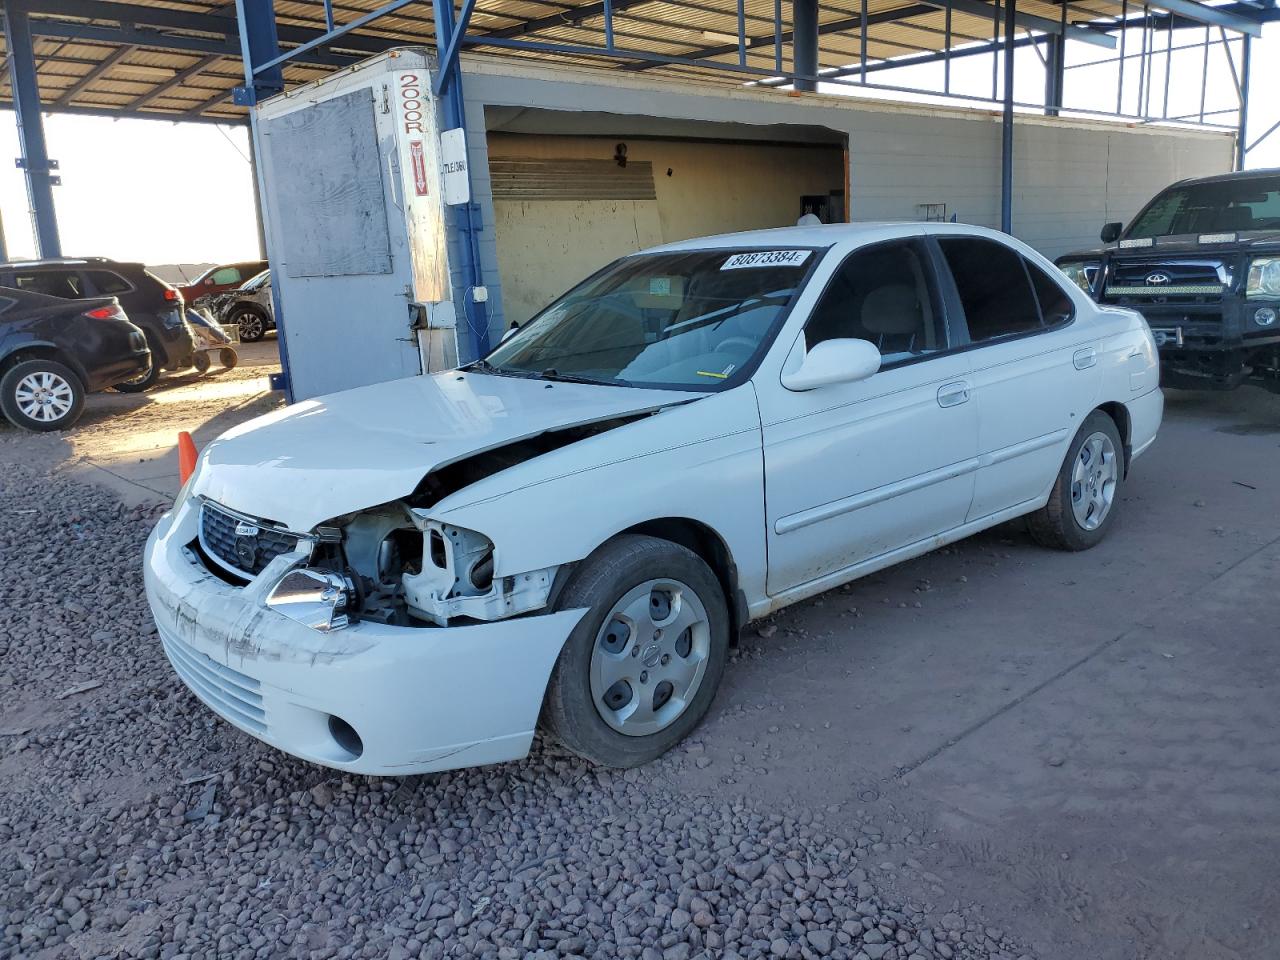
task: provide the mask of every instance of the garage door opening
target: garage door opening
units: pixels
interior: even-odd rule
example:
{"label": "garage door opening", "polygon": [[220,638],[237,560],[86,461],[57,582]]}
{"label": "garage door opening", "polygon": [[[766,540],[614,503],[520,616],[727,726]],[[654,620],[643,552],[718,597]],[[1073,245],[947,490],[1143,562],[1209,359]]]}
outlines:
{"label": "garage door opening", "polygon": [[486,110],[487,144],[505,325],[521,324],[567,288],[620,256],[658,244],[712,234],[791,225],[807,212],[828,223],[846,221],[847,164],[845,135],[820,127],[697,123],[656,118],[488,106]]}

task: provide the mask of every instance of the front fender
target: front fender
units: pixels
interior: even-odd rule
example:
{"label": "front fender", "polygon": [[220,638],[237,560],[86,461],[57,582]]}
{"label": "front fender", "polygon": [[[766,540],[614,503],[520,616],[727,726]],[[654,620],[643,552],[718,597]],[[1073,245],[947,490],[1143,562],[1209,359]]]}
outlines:
{"label": "front fender", "polygon": [[495,576],[506,576],[579,561],[612,536],[640,524],[660,518],[689,518],[713,530],[726,545],[738,570],[739,585],[749,600],[763,596],[765,568],[763,467],[760,422],[753,388],[749,385],[664,411],[512,468],[452,495],[425,512],[435,519],[484,533],[495,545]]}

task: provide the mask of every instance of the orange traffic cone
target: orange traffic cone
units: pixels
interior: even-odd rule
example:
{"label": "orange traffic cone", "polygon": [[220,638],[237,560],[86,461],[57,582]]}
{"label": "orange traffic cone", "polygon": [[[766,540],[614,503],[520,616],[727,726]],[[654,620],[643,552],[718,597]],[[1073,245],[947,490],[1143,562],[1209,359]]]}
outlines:
{"label": "orange traffic cone", "polygon": [[194,471],[197,459],[197,450],[190,433],[186,431],[181,431],[178,436],[179,477],[180,483],[185,484]]}

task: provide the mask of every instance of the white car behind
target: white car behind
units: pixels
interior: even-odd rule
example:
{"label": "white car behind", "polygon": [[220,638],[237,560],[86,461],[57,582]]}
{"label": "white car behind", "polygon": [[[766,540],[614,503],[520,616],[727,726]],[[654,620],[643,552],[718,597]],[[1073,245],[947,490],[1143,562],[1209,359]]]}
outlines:
{"label": "white car behind", "polygon": [[330,767],[371,774],[409,774],[516,759],[526,754],[539,724],[581,756],[622,767],[653,760],[692,730],[711,705],[735,630],[781,607],[1020,515],[1040,543],[1076,551],[1095,545],[1114,524],[1129,466],[1154,440],[1163,413],[1155,345],[1138,313],[1096,305],[1035,251],[1001,233],[955,224],[882,224],[783,229],[692,240],[630,255],[584,281],[478,362],[457,371],[375,385],[298,404],[231,430],[205,447],[195,473],[146,546],[146,588],[165,650],[179,676],[213,710],[238,727],[289,753]]}

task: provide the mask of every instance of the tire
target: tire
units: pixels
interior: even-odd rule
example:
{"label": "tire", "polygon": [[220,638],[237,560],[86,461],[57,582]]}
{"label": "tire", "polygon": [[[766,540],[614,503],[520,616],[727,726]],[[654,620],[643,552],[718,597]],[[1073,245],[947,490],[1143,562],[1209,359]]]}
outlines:
{"label": "tire", "polygon": [[594,763],[612,767],[629,768],[653,761],[683,739],[696,727],[710,707],[723,674],[729,646],[730,619],[721,583],[703,560],[681,545],[650,537],[623,534],[605,544],[579,565],[557,602],[557,610],[588,608],[563,648],[552,673],[544,703],[542,726],[569,750]]}
{"label": "tire", "polygon": [[146,373],[134,379],[114,385],[111,389],[123,393],[141,393],[153,386],[159,378],[161,373],[161,365],[157,359],[162,355],[158,343],[149,331],[146,336],[151,355],[151,364]]}
{"label": "tire", "polygon": [[84,386],[78,375],[68,367],[55,361],[43,359],[35,359],[17,363],[0,377],[0,409],[15,426],[38,432],[46,432],[65,429],[77,422],[83,412]]}
{"label": "tire", "polygon": [[193,358],[193,365],[196,371],[200,374],[207,373],[211,366],[211,361],[208,352],[201,350],[196,352]]}
{"label": "tire", "polygon": [[235,368],[238,362],[238,354],[233,347],[224,347],[219,350],[219,359],[222,367],[229,370]]}
{"label": "tire", "polygon": [[1085,420],[1072,442],[1046,505],[1028,516],[1027,525],[1032,537],[1043,546],[1072,551],[1089,549],[1101,541],[1114,523],[1125,473],[1125,456],[1122,438],[1114,421],[1104,412],[1095,410]]}
{"label": "tire", "polygon": [[238,327],[241,341],[248,343],[259,342],[264,338],[267,330],[267,321],[259,311],[248,308],[243,308],[233,312],[230,319],[230,323]]}

